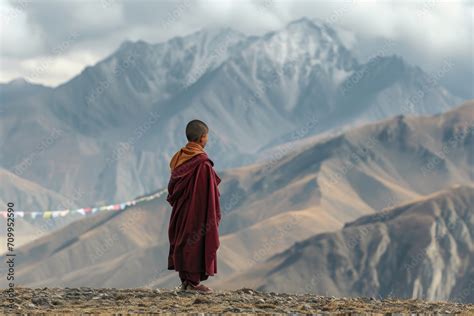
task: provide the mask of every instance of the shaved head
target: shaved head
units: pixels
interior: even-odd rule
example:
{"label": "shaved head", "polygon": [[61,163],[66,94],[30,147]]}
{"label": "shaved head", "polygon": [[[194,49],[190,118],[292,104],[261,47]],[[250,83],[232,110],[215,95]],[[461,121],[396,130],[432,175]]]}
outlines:
{"label": "shaved head", "polygon": [[186,136],[189,142],[190,141],[199,142],[200,138],[204,135],[208,133],[209,129],[208,127],[203,121],[195,119],[189,122],[188,123],[186,127]]}

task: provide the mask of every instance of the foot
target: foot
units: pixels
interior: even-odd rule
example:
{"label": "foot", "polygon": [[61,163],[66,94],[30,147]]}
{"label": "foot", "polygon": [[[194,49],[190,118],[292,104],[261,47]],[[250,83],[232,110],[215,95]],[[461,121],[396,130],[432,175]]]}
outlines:
{"label": "foot", "polygon": [[193,291],[205,294],[212,293],[213,291],[212,289],[202,284],[194,285],[189,282],[186,280],[183,282],[184,290],[191,291]]}
{"label": "foot", "polygon": [[185,291],[186,289],[187,283],[186,279],[185,281],[183,281],[179,289],[181,291]]}

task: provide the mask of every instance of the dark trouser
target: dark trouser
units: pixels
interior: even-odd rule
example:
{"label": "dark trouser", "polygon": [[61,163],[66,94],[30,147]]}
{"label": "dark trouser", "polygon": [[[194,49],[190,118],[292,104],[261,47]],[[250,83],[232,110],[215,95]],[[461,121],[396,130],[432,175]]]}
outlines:
{"label": "dark trouser", "polygon": [[198,285],[200,282],[208,279],[209,275],[206,275],[205,272],[198,273],[194,273],[183,271],[179,271],[179,276],[181,280],[181,282],[185,282],[183,281],[186,280],[194,285]]}

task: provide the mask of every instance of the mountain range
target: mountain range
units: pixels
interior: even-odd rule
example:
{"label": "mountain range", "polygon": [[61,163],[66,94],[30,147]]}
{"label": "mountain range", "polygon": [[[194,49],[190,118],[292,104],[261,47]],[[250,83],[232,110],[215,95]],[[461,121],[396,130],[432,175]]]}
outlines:
{"label": "mountain range", "polygon": [[[366,61],[358,61],[341,40],[337,31],[321,20],[303,18],[291,22],[281,29],[258,36],[248,36],[228,28],[204,29],[188,35],[153,44],[142,41],[125,41],[109,56],[94,65],[88,66],[74,78],[54,88],[33,84],[21,79],[0,85],[0,146],[11,149],[0,151],[0,168],[47,191],[57,193],[46,199],[22,199],[20,208],[26,211],[63,208],[63,198],[80,207],[127,200],[165,186],[169,177],[169,161],[172,155],[186,143],[184,128],[189,119],[203,119],[210,126],[210,138],[207,148],[218,170],[233,168],[268,159],[267,153],[276,147],[314,135],[336,132],[396,115],[434,114],[446,111],[463,101],[437,83],[436,79],[415,65],[408,64],[402,57],[390,53],[390,46]],[[21,195],[24,188],[9,188],[13,197]],[[34,196],[37,192],[33,187],[27,194]]]}
{"label": "mountain range", "polygon": [[255,266],[250,270],[232,277],[224,282],[225,286],[230,288],[251,287],[259,290],[280,292],[284,291],[304,293],[309,292],[340,297],[353,296],[414,298],[474,303],[472,288],[474,277],[474,251],[472,233],[474,229],[474,186],[466,186],[458,185],[391,208],[373,215],[367,215],[345,225],[343,229],[329,233],[319,234],[295,244],[288,249]]}
{"label": "mountain range", "polygon": [[[400,115],[366,124],[332,135],[315,135],[286,144],[290,148],[286,154],[252,164],[217,172],[223,180],[220,187],[222,220],[220,227],[221,245],[218,251],[218,273],[208,284],[221,288],[245,285],[267,290],[294,290],[309,281],[311,285],[305,291],[336,295],[392,295],[433,299],[450,299],[464,293],[471,273],[472,243],[470,234],[472,230],[474,170],[474,101],[470,100],[444,113],[424,116]],[[166,269],[168,251],[167,226],[171,209],[163,197],[117,212],[98,214],[72,223],[17,249],[16,280],[24,286],[167,287],[177,285],[177,274]],[[462,301],[472,302],[472,297],[462,297]]]}

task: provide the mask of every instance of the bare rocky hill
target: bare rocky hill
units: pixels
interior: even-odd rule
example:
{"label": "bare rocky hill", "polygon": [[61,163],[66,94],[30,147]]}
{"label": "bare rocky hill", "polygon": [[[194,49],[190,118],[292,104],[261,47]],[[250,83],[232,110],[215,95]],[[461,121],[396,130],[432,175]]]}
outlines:
{"label": "bare rocky hill", "polygon": [[[20,79],[0,86],[0,143],[5,150],[0,151],[0,167],[63,196],[75,196],[76,191],[86,192],[79,201],[87,205],[102,201],[126,200],[166,185],[169,174],[168,160],[185,142],[184,125],[197,114],[210,125],[210,142],[207,147],[219,170],[242,165],[253,161],[253,156],[268,143],[287,141],[289,134],[307,124],[312,124],[305,136],[359,121],[368,122],[407,112],[427,115],[445,111],[462,101],[440,85],[433,86],[431,77],[418,67],[408,64],[401,56],[383,54],[366,63],[359,62],[343,44],[335,30],[321,21],[303,19],[290,22],[283,28],[258,36],[246,36],[230,29],[207,29],[156,44],[126,41],[114,52],[94,65],[84,68],[80,74],[54,88],[37,86]],[[421,92],[425,95],[413,105],[397,104],[393,100],[409,100]],[[22,200],[26,209],[35,209],[43,206],[34,199]],[[54,198],[46,208],[55,208],[60,201]],[[30,195],[36,195],[36,190],[29,190]]]}
{"label": "bare rocky hill", "polygon": [[[317,234],[341,229],[345,223],[366,215],[375,214],[385,208],[416,200],[456,183],[473,185],[474,158],[470,150],[474,143],[472,128],[474,103],[472,101],[442,115],[422,117],[397,117],[361,127],[327,139],[309,139],[307,143],[292,147],[290,153],[271,162],[222,171],[221,204],[223,217],[220,232],[221,247],[218,251],[218,273],[214,281],[222,281],[216,288],[229,289],[234,282],[226,285],[224,278],[253,269],[273,255]],[[17,284],[32,287],[52,286],[63,287],[151,287],[171,288],[178,279],[175,272],[166,270],[169,247],[167,232],[170,210],[164,196],[118,212],[98,214],[85,218],[17,249],[18,260],[16,270]],[[440,151],[444,144],[449,144],[446,154]],[[454,146],[449,140],[455,140]]]}
{"label": "bare rocky hill", "polygon": [[[346,224],[344,228],[336,232],[319,234],[301,242],[242,273],[221,282],[229,288],[249,287],[261,290],[285,292],[310,292],[328,295],[357,297],[362,296],[371,296],[411,298],[415,297],[430,300],[451,300],[469,303],[474,303],[474,256],[472,234],[474,230],[474,186],[456,186],[376,214],[363,217],[353,222]],[[221,287],[211,281],[211,286]]]}
{"label": "bare rocky hill", "polygon": [[211,294],[201,294],[181,291],[177,289],[151,289],[143,288],[127,289],[105,288],[98,289],[83,287],[79,288],[16,288],[13,309],[9,309],[6,290],[1,290],[1,312],[6,313],[107,313],[167,313],[186,312],[193,313],[197,312],[212,313],[296,313],[309,314],[335,312],[347,315],[365,313],[376,314],[399,313],[408,314],[416,313],[445,314],[469,314],[474,313],[474,305],[451,302],[426,302],[422,300],[402,300],[391,298],[380,300],[372,297],[364,298],[340,298],[319,296],[312,294],[301,294],[266,292],[260,292],[245,288],[232,291],[217,291]]}

